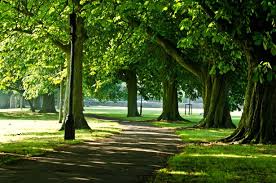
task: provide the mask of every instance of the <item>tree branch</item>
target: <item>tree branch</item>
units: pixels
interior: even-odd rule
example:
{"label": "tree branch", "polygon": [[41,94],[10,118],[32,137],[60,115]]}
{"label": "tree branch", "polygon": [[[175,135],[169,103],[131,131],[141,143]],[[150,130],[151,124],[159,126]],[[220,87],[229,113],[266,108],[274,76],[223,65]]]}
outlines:
{"label": "tree branch", "polygon": [[62,41],[58,39],[53,37],[50,33],[47,33],[47,36],[53,43],[55,45],[59,48],[66,53],[70,53],[70,44],[66,44],[62,43]]}
{"label": "tree branch", "polygon": [[[186,59],[184,54],[170,41],[162,36],[158,34],[155,34],[153,30],[149,27],[146,27],[146,33],[151,36],[156,38],[155,39],[156,43],[164,49],[166,53],[172,57],[172,58],[189,72],[190,72],[196,76],[197,78],[201,79],[202,77],[201,67],[196,65],[197,64],[193,64],[192,61],[187,58],[186,56]],[[137,27],[141,25],[141,22],[133,17],[131,18],[128,17],[129,25],[133,27]]]}
{"label": "tree branch", "polygon": [[182,66],[188,71],[195,75],[196,77],[201,78],[201,72],[200,67],[192,63],[191,62],[191,61],[186,58],[185,57],[169,40],[167,40],[161,36],[159,35],[156,36],[156,41],[166,52],[169,55],[173,58]]}

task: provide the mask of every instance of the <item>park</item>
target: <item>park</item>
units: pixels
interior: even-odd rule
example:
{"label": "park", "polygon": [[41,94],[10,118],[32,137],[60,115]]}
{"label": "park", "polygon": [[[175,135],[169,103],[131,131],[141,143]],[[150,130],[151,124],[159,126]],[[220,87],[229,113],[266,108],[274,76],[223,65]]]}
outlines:
{"label": "park", "polygon": [[74,183],[78,182],[113,183],[173,183],[196,182],[276,182],[276,2],[272,0],[245,1],[181,0],[159,0],[155,1],[141,0],[57,0],[46,1],[25,0],[0,0],[0,183],[30,183],[35,182]]}

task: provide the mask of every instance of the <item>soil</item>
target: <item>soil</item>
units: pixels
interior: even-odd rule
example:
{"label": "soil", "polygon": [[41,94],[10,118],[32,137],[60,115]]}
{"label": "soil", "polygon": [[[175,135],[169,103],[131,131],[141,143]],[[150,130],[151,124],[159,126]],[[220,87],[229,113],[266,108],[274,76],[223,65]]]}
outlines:
{"label": "soil", "polygon": [[103,183],[141,183],[150,182],[156,170],[166,166],[167,159],[177,152],[182,145],[181,140],[175,134],[173,130],[165,128],[152,127],[150,123],[136,122],[119,121],[123,128],[122,133],[103,140],[93,141],[87,141],[83,144],[68,146],[59,149],[55,152],[47,153],[42,157],[34,157],[17,161],[13,164],[0,167],[0,183],[48,183],[52,182],[57,183],[84,183],[88,182]]}

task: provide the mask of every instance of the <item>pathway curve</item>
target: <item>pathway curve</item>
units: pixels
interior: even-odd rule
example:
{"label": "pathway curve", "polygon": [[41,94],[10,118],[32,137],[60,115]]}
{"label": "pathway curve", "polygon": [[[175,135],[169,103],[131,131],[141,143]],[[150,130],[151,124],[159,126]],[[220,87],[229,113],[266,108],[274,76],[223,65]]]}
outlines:
{"label": "pathway curve", "polygon": [[91,141],[78,145],[69,146],[59,150],[58,152],[48,153],[43,157],[35,157],[29,160],[19,160],[16,164],[0,167],[0,183],[30,183],[34,182],[43,183],[84,183],[88,182],[103,183],[145,183],[149,177],[153,175],[155,170],[164,167],[169,156],[177,152],[180,145],[181,147],[181,140],[176,136],[172,130],[150,126],[148,123],[136,122],[120,122],[123,127],[122,133],[109,138],[93,142]]}

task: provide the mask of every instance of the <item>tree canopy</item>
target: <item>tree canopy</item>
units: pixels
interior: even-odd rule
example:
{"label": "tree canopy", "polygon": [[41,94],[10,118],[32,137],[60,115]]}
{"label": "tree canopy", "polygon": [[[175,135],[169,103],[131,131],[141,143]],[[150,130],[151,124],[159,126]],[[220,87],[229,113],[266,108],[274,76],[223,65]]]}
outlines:
{"label": "tree canopy", "polygon": [[[137,106],[137,93],[145,99],[165,97],[164,93],[169,86],[162,89],[161,84],[165,85],[164,81],[177,80],[178,91],[185,91],[191,98],[202,97],[204,106],[203,120],[197,126],[207,128],[234,128],[229,111],[237,109],[243,104],[243,116],[236,131],[224,141],[237,141],[247,143],[270,143],[276,141],[275,102],[276,91],[275,87],[276,73],[275,55],[276,56],[275,30],[276,4],[273,0],[228,1],[178,0],[172,1],[164,0],[154,1],[140,0],[102,1],[98,0],[94,1],[83,0],[67,1],[1,0],[0,5],[1,19],[0,34],[0,90],[16,90],[24,95],[28,99],[34,98],[40,95],[52,92],[69,74],[70,38],[70,29],[68,19],[69,14],[73,11],[77,14],[77,36],[75,48],[75,76],[73,93],[74,97],[74,105],[73,109],[77,128],[88,128],[83,113],[83,96],[92,96],[101,100],[126,98],[126,88],[128,93],[129,111],[129,116],[138,115]],[[68,95],[68,81],[66,91]]]}

